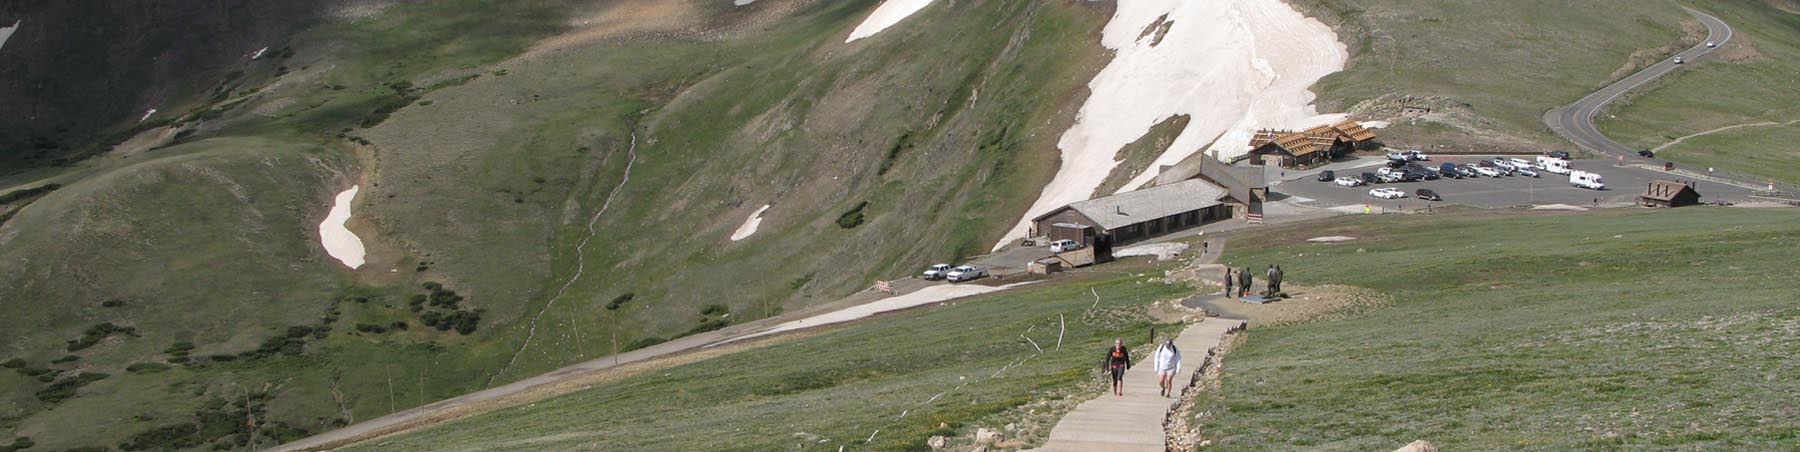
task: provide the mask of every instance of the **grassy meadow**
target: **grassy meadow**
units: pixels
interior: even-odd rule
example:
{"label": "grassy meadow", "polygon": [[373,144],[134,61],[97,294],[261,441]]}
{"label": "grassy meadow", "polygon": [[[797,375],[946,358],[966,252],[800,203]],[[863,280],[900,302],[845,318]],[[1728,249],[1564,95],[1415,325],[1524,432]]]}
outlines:
{"label": "grassy meadow", "polygon": [[[1800,250],[1800,232],[1794,211],[1688,208],[1671,211],[1628,210],[1577,214],[1507,214],[1500,212],[1358,218],[1322,228],[1279,228],[1234,239],[1225,260],[1283,264],[1293,284],[1351,284],[1391,294],[1394,304],[1340,320],[1253,329],[1225,360],[1222,388],[1187,414],[1205,416],[1203,434],[1224,450],[1387,450],[1422,438],[1448,450],[1788,450],[1800,445],[1795,350],[1800,319],[1800,273],[1789,263]],[[1305,243],[1305,238],[1328,235],[1359,237],[1355,241],[1332,244]]]}

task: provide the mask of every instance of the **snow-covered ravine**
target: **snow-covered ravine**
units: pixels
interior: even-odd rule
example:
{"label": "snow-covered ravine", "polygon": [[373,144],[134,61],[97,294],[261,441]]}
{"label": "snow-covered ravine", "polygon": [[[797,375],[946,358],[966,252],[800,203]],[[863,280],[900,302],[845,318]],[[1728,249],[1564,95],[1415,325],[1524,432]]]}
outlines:
{"label": "snow-covered ravine", "polygon": [[874,35],[896,24],[902,20],[929,5],[934,0],[886,0],[873,11],[865,20],[855,27],[845,42],[847,43]]}
{"label": "snow-covered ravine", "polygon": [[735,241],[739,241],[752,235],[758,230],[764,212],[772,206],[764,205],[753,212],[740,227],[730,236],[730,240]]}
{"label": "snow-covered ravine", "polygon": [[344,225],[352,215],[351,204],[359,190],[359,186],[354,186],[336,195],[334,204],[319,227],[321,242],[328,255],[338,260],[351,269],[356,269],[365,263],[365,250],[362,241]]}
{"label": "snow-covered ravine", "polygon": [[17,20],[11,26],[0,27],[0,48],[4,48],[5,43],[11,36],[22,22],[22,20]]}
{"label": "snow-covered ravine", "polygon": [[1279,0],[1196,1],[1192,0],[1121,0],[1102,34],[1102,46],[1116,51],[1114,59],[1089,82],[1090,95],[1078,113],[1076,123],[1060,137],[1061,163],[1057,173],[1022,219],[995,247],[1025,236],[1030,218],[1071,202],[1088,199],[1118,163],[1114,158],[1121,147],[1142,137],[1150,128],[1176,115],[1190,115],[1190,121],[1167,150],[1119,191],[1135,189],[1156,176],[1155,168],[1176,163],[1195,152],[1216,150],[1226,159],[1248,151],[1248,141],[1258,128],[1298,129],[1342,119],[1344,115],[1319,115],[1312,105],[1314,96],[1308,89],[1323,76],[1343,69],[1348,51],[1329,27],[1300,13]]}

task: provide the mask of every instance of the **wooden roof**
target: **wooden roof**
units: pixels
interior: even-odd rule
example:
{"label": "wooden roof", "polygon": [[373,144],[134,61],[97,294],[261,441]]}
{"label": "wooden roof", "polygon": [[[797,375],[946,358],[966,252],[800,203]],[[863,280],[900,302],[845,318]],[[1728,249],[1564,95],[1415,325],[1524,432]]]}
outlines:
{"label": "wooden roof", "polygon": [[1365,128],[1355,121],[1347,119],[1331,126],[1332,128],[1347,137],[1352,141],[1359,142],[1373,140],[1376,136],[1375,132]]}
{"label": "wooden roof", "polygon": [[1641,198],[1664,201],[1672,201],[1684,191],[1694,191],[1692,187],[1682,182],[1674,181],[1657,180],[1650,183],[1647,188],[1646,192],[1640,195]]}
{"label": "wooden roof", "polygon": [[1270,143],[1276,144],[1291,154],[1298,156],[1330,150],[1339,140],[1353,143],[1374,139],[1375,133],[1363,127],[1355,121],[1346,120],[1335,124],[1320,125],[1301,131],[1289,131],[1273,129],[1262,129],[1255,132],[1249,144],[1252,149],[1259,149]]}

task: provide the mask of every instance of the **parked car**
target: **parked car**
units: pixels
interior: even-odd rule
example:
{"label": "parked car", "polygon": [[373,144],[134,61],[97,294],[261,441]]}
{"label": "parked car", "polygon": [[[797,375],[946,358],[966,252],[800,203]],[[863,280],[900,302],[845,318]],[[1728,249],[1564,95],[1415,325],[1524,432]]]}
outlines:
{"label": "parked car", "polygon": [[1684,62],[1683,58],[1681,56],[1677,56],[1673,58],[1673,63],[1679,65],[1679,64],[1683,64]]}
{"label": "parked car", "polygon": [[1543,154],[1549,157],[1566,160],[1570,158],[1570,153],[1563,151],[1548,151]]}
{"label": "parked car", "polygon": [[1339,177],[1334,180],[1335,185],[1347,187],[1354,187],[1364,185],[1364,181],[1357,178],[1343,177]]}
{"label": "parked car", "polygon": [[968,265],[964,265],[953,268],[947,275],[946,279],[951,282],[959,282],[972,280],[987,276],[987,272],[982,268]]}
{"label": "parked car", "polygon": [[1709,48],[1713,48],[1716,47],[1716,43],[1713,41],[1708,41],[1704,44]]}
{"label": "parked car", "polygon": [[936,264],[929,267],[928,270],[924,271],[921,276],[923,280],[938,280],[946,278],[952,267],[948,264]]}
{"label": "parked car", "polygon": [[1638,151],[1638,155],[1645,158],[1654,158],[1656,154],[1652,151],[1647,149],[1645,150]]}
{"label": "parked car", "polygon": [[1407,162],[1403,160],[1388,160],[1385,165],[1386,167],[1391,168],[1399,168],[1404,167]]}
{"label": "parked car", "polygon": [[1064,239],[1051,242],[1050,248],[1053,253],[1061,253],[1076,250],[1081,248],[1081,244],[1072,240]]}
{"label": "parked car", "polygon": [[1496,159],[1491,161],[1494,168],[1504,173],[1509,174],[1516,170],[1515,166],[1503,159]]}
{"label": "parked car", "polygon": [[1435,191],[1428,189],[1419,189],[1415,191],[1415,195],[1417,198],[1431,201],[1441,201],[1442,199]]}
{"label": "parked car", "polygon": [[1480,177],[1484,175],[1477,170],[1477,166],[1468,164],[1458,165],[1458,170],[1463,173],[1468,177]]}
{"label": "parked car", "polygon": [[1473,167],[1474,171],[1483,176],[1498,178],[1504,175],[1496,168],[1491,166],[1477,166]]}
{"label": "parked car", "polygon": [[1533,164],[1531,162],[1520,158],[1506,158],[1504,160],[1516,168],[1529,167]]}
{"label": "parked car", "polygon": [[1391,151],[1386,154],[1387,159],[1391,161],[1406,162],[1411,160],[1409,156],[1403,151]]}
{"label": "parked car", "polygon": [[1324,170],[1317,175],[1317,180],[1321,182],[1327,182],[1332,181],[1337,178],[1333,170]]}
{"label": "parked car", "polygon": [[1517,174],[1521,176],[1534,178],[1539,177],[1539,173],[1538,173],[1529,166],[1519,166],[1516,170]]}
{"label": "parked car", "polygon": [[1399,189],[1388,187],[1387,187],[1370,190],[1369,195],[1373,197],[1385,199],[1392,199],[1405,198],[1407,195]]}
{"label": "parked car", "polygon": [[1366,184],[1370,184],[1382,182],[1379,176],[1372,172],[1362,172],[1360,175],[1360,179]]}
{"label": "parked car", "polygon": [[1417,150],[1410,150],[1402,152],[1410,161],[1430,161],[1429,155],[1423,153]]}
{"label": "parked car", "polygon": [[1458,179],[1466,177],[1457,167],[1455,164],[1449,163],[1444,163],[1439,168],[1439,172],[1442,177]]}

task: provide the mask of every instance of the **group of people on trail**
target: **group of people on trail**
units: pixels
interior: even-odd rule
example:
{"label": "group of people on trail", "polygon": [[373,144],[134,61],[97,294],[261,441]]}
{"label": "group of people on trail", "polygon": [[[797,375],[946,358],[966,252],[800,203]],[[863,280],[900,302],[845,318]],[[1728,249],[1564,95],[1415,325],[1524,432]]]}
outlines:
{"label": "group of people on trail", "polygon": [[[1254,277],[1248,268],[1237,270],[1226,266],[1224,280],[1226,298],[1241,298],[1249,295],[1254,284]],[[1285,272],[1277,265],[1270,265],[1265,275],[1267,279],[1266,288],[1266,295],[1273,296],[1282,292],[1281,285]]]}
{"label": "group of people on trail", "polygon": [[[1172,397],[1175,392],[1173,384],[1175,375],[1181,370],[1181,354],[1171,338],[1158,345],[1153,355],[1153,363],[1159,377],[1160,394],[1165,397]],[[1119,339],[1115,339],[1114,345],[1108,350],[1102,367],[1111,375],[1113,393],[1117,396],[1123,396],[1123,378],[1125,373],[1132,365],[1129,349]]]}

